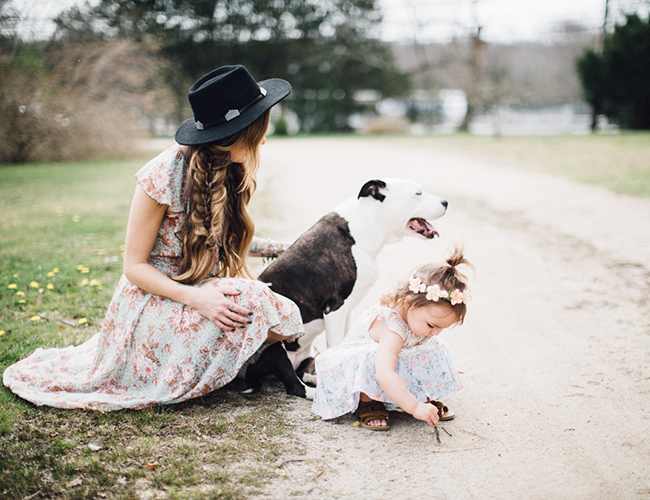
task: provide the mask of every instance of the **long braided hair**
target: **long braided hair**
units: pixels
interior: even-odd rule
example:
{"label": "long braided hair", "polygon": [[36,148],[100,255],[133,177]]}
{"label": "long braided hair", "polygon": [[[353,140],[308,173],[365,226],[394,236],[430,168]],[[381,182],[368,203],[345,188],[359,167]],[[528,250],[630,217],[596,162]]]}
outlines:
{"label": "long braided hair", "polygon": [[[247,262],[247,258],[255,227],[248,210],[249,201],[257,186],[256,177],[259,164],[259,147],[268,128],[270,112],[268,111],[247,128],[236,134],[217,142],[189,147],[186,156],[189,168],[184,196],[188,203],[187,216],[179,235],[183,245],[183,253],[180,266],[180,274],[172,279],[185,284],[195,284],[206,278],[216,264],[218,277],[253,277]],[[249,154],[242,163],[231,162],[231,151],[243,146]]]}

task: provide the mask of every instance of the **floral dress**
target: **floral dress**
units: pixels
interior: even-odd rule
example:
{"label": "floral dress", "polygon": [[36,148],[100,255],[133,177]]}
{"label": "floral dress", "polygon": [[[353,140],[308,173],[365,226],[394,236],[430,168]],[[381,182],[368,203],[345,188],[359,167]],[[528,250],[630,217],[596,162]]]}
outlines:
{"label": "floral dress", "polygon": [[[30,356],[7,368],[3,376],[4,385],[21,397],[37,405],[110,411],[126,408],[139,409],[158,404],[176,403],[204,395],[230,382],[247,362],[260,350],[270,329],[290,339],[302,335],[303,327],[297,306],[289,300],[276,294],[259,281],[235,278],[209,278],[196,286],[203,288],[231,285],[242,292],[232,300],[253,312],[251,324],[231,332],[223,331],[193,308],[164,297],[151,294],[134,285],[123,275],[120,279],[100,331],[81,345],[64,348],[38,349]],[[153,159],[136,174],[137,181],[152,199],[169,207],[163,219],[150,259],[152,265],[170,277],[178,274],[182,247],[177,235],[185,216],[182,196],[186,174],[185,158],[179,146],[174,146]]]}
{"label": "floral dress", "polygon": [[416,336],[398,313],[393,309],[382,306],[375,306],[363,313],[355,322],[342,343],[321,353],[316,359],[317,387],[311,411],[325,419],[331,419],[357,410],[361,391],[373,399],[384,402],[388,408],[398,407],[383,391],[376,380],[375,371],[375,360],[379,343],[370,336],[369,329],[375,319],[379,318],[384,319],[388,327],[405,340],[398,357],[396,372],[401,377],[410,393],[419,401],[425,402],[427,395],[434,399],[439,399],[459,391],[462,387],[458,374],[447,348],[438,337],[424,338]]}

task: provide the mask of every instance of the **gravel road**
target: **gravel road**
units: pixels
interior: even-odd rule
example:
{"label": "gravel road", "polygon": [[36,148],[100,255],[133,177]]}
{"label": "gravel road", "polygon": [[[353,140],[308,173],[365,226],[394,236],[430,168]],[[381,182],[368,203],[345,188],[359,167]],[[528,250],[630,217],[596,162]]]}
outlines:
{"label": "gravel road", "polygon": [[425,262],[442,259],[452,245],[461,243],[477,271],[471,282],[474,295],[464,326],[441,334],[463,375],[464,390],[444,401],[458,414],[456,420],[446,422],[438,445],[429,427],[405,414],[394,413],[390,432],[376,434],[353,426],[351,415],[325,423],[311,414],[309,401],[294,399],[287,417],[297,428],[296,452],[282,458],[276,479],[259,498],[370,499],[586,499],[650,499],[650,201],[615,195],[605,190],[503,166],[457,152],[441,151],[400,139],[322,138],[287,140],[271,138],[262,150],[262,165],[253,209],[259,234],[292,241],[338,203],[356,194],[365,181],[383,176],[408,178],[419,181],[426,191],[449,200],[448,214],[434,223],[442,238],[429,241],[409,238],[385,248],[379,258],[381,278],[354,314],[371,305],[397,281],[406,279],[413,268]]}

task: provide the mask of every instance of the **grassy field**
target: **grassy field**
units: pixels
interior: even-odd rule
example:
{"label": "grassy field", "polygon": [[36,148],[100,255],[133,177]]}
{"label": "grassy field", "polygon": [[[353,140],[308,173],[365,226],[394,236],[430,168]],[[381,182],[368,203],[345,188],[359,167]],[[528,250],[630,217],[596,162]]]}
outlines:
{"label": "grassy field", "polygon": [[[104,414],[33,407],[0,387],[0,498],[136,498],[148,492],[164,492],[170,498],[242,498],[263,488],[265,481],[282,472],[277,464],[288,447],[292,447],[293,431],[284,422],[283,413],[291,409],[284,392],[273,387],[263,395],[244,395],[224,389],[198,400],[176,406]],[[135,183],[133,175],[148,158],[135,159],[0,167],[0,339],[0,371],[39,347],[63,346],[82,342],[98,330],[122,268],[122,250],[129,206]],[[602,186],[618,192],[650,198],[650,134],[627,134],[618,136],[522,138],[492,138],[461,135],[445,137],[381,139],[399,142],[399,147],[442,148],[488,158],[504,165],[536,170]],[[377,139],[345,138],[352,141]],[[88,444],[101,447],[93,451]]]}
{"label": "grassy field", "polygon": [[500,137],[474,136],[463,134],[425,138],[416,138],[410,139],[416,147],[432,147],[456,151],[490,160],[502,165],[530,170],[552,175],[562,176],[578,182],[602,186],[616,193],[649,198],[650,194],[650,132],[629,133],[614,135],[562,136],[536,137]]}
{"label": "grassy field", "polygon": [[[0,388],[0,498],[138,498],[150,491],[165,491],[169,498],[240,498],[259,490],[269,476],[277,473],[276,459],[292,440],[281,414],[289,410],[283,390],[261,402],[262,395],[244,395],[224,389],[199,400],[175,406],[104,414],[33,407],[4,388]],[[122,269],[122,247],[135,180],[133,175],[147,159],[139,159],[0,167],[0,305],[0,371],[37,348],[79,344],[98,330]],[[91,451],[89,444],[102,447]]]}

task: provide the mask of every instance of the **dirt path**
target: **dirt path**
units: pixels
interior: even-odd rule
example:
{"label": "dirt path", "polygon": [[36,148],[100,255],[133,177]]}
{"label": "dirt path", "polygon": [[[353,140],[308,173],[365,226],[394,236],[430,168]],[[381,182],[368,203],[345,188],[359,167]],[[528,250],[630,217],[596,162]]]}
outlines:
{"label": "dirt path", "polygon": [[397,413],[389,433],[372,433],[354,427],[352,416],[325,423],[311,415],[309,402],[296,399],[287,417],[299,428],[295,454],[282,459],[277,480],[265,491],[267,498],[409,499],[417,497],[441,499],[649,499],[650,491],[650,201],[627,198],[560,179],[505,168],[476,159],[433,150],[401,147],[397,140],[317,139],[286,141],[274,139],[265,146],[256,207],[274,215],[270,218],[256,217],[260,234],[293,240],[322,215],[356,192],[366,180],[383,177],[407,177],[421,182],[426,190],[449,200],[449,213],[435,224],[443,238],[426,242],[411,238],[385,248],[380,258],[381,278],[356,313],[375,303],[381,294],[421,263],[441,259],[452,244],[461,243],[478,271],[473,281],[474,300],[463,328],[442,333],[463,376],[464,390],[445,401],[459,416],[445,425],[439,446],[427,425]]}

